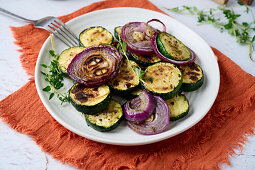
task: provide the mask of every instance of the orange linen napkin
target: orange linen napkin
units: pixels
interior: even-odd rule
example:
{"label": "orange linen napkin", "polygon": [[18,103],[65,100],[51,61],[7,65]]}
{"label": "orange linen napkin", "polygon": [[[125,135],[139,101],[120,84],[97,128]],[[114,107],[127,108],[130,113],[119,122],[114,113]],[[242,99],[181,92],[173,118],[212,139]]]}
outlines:
{"label": "orange linen napkin", "polygon": [[[255,78],[245,72],[222,53],[214,48],[212,49],[218,58],[221,82],[218,96],[214,104],[206,116],[198,123],[188,130],[176,136],[166,140],[152,144],[141,146],[134,146],[130,147],[109,145],[95,142],[79,136],[69,131],[53,119],[42,104],[36,90],[34,81],[30,80],[26,85],[0,102],[0,117],[13,128],[20,132],[31,136],[42,149],[57,159],[64,162],[82,169],[169,169],[218,169],[221,163],[229,163],[228,156],[234,154],[234,149],[241,149],[248,136],[254,134],[255,121]],[[22,27],[12,27],[13,34],[17,41],[15,43],[19,45],[22,53],[21,58],[22,65],[29,75],[34,75],[34,69],[39,51],[44,41],[49,35],[49,33],[35,28],[31,25],[27,25]],[[59,18],[65,22],[73,18],[88,12],[100,9],[114,7],[138,7],[161,11],[147,0],[107,0],[107,1],[95,3],[68,15]]]}

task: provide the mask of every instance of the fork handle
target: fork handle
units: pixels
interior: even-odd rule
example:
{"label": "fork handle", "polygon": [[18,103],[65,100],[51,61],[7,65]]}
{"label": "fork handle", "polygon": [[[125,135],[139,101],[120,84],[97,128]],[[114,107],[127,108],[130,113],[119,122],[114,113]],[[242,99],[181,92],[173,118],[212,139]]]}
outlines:
{"label": "fork handle", "polygon": [[35,21],[33,20],[28,19],[21,16],[17,15],[2,8],[0,8],[0,12],[1,12],[8,15],[21,20],[29,23],[35,23]]}

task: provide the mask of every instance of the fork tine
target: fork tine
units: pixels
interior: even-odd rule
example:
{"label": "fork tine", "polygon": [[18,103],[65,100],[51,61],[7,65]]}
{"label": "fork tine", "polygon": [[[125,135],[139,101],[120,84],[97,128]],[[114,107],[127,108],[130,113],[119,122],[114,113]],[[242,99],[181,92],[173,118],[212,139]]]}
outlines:
{"label": "fork tine", "polygon": [[49,25],[48,26],[50,29],[47,30],[49,31],[62,41],[63,43],[70,47],[74,46],[71,44],[69,44],[71,43],[67,41],[66,38],[61,35],[57,32],[55,28]]}
{"label": "fork tine", "polygon": [[63,37],[71,44],[73,45],[71,46],[76,46],[76,45],[75,41],[72,40],[68,34],[64,31],[62,31],[64,30],[59,27],[61,26],[58,26],[53,23],[52,24],[51,22],[52,26],[54,26],[55,32],[56,32]]}
{"label": "fork tine", "polygon": [[69,29],[67,25],[57,18],[54,20],[55,23],[59,25],[59,27],[69,38],[73,40],[76,45],[79,45],[79,40],[73,32]]}
{"label": "fork tine", "polygon": [[72,44],[74,44],[74,46],[77,45],[79,45],[78,41],[67,31],[66,31],[65,27],[59,26],[57,30],[58,31],[63,33],[68,37],[71,42],[72,40]]}

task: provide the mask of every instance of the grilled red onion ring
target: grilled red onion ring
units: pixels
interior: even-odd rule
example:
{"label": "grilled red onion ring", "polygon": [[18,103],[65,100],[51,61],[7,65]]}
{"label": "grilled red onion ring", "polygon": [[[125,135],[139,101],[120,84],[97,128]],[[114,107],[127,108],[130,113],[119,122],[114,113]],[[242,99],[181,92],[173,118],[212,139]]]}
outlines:
{"label": "grilled red onion ring", "polygon": [[149,24],[151,22],[155,21],[156,22],[160,22],[158,23],[162,24],[163,28],[163,31],[161,32],[166,32],[166,28],[165,24],[161,21],[157,19],[152,19],[148,21],[147,24]]}
{"label": "grilled red onion ring", "polygon": [[145,90],[143,90],[138,97],[135,98],[130,101],[126,102],[124,105],[124,114],[126,119],[130,121],[142,121],[148,118],[153,112],[155,107],[153,95],[152,95],[148,92]]}
{"label": "grilled red onion ring", "polygon": [[151,38],[152,36],[157,30],[146,23],[142,22],[132,22],[125,24],[122,28],[121,32],[121,36],[122,40],[126,42],[128,50],[134,53],[145,55],[149,55],[153,53],[153,49],[151,45]]}
{"label": "grilled red onion ring", "polygon": [[122,56],[116,49],[110,46],[104,45],[100,45],[98,46],[94,46],[87,48],[82,52],[78,54],[77,54],[68,67],[67,71],[70,78],[77,82],[77,83],[85,85],[87,87],[92,87],[99,86],[107,82],[113,78],[117,74]]}
{"label": "grilled red onion ring", "polygon": [[169,108],[165,101],[160,97],[158,96],[154,96],[155,103],[156,105],[155,109],[153,113],[149,118],[144,121],[140,122],[127,121],[128,126],[133,130],[138,133],[145,135],[152,135],[160,133],[164,131],[168,126],[170,121],[169,114],[170,116],[169,109]]}

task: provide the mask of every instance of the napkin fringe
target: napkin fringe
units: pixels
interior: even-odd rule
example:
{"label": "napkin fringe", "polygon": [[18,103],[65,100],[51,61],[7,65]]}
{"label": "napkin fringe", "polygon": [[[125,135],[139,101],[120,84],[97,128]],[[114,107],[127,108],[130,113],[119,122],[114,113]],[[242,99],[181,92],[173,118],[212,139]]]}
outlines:
{"label": "napkin fringe", "polygon": [[[14,44],[15,44],[19,47],[18,52],[21,52],[20,59],[21,65],[28,75],[33,76],[34,76],[35,70],[35,65],[38,57],[34,57],[39,55],[39,52],[44,42],[50,34],[48,31],[39,28],[35,28],[32,24],[28,24],[22,27],[16,27],[10,26],[13,36],[15,39]],[[41,33],[44,32],[43,34]]]}

